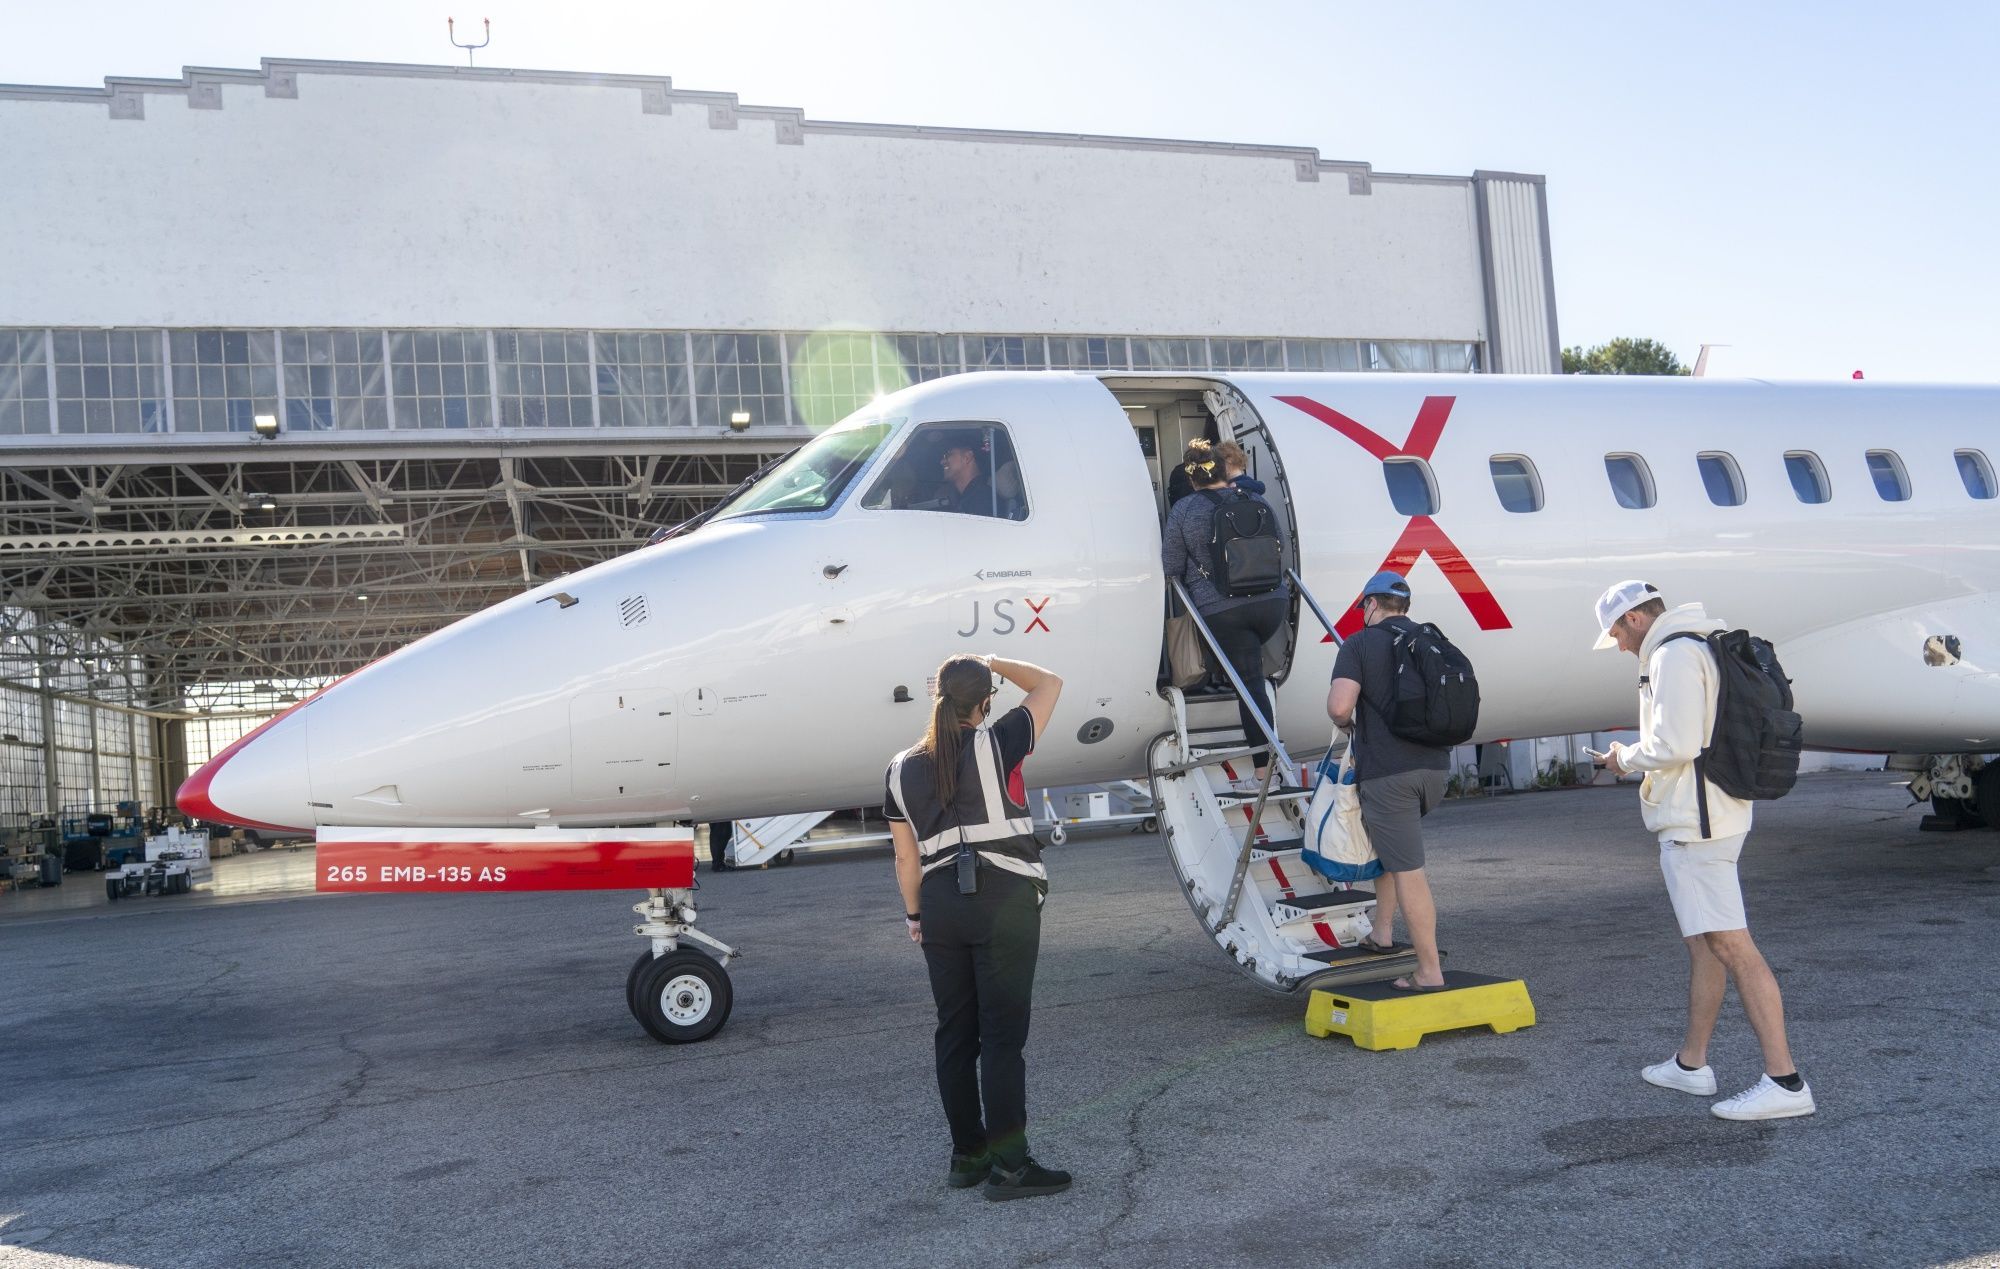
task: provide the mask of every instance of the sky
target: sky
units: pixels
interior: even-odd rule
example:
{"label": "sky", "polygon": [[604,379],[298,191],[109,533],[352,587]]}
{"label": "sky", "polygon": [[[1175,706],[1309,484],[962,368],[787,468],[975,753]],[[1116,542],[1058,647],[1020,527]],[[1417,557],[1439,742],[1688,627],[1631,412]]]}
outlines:
{"label": "sky", "polygon": [[446,40],[446,16],[457,16],[460,38],[493,21],[479,65],[671,75],[677,88],[736,92],[745,103],[801,107],[813,119],[1061,131],[1313,146],[1326,158],[1370,162],[1376,170],[1464,175],[1484,168],[1546,175],[1561,341],[1589,345],[1622,335],[1658,338],[1688,363],[1709,343],[1713,375],[2000,382],[2000,165],[2000,4],[1696,3],[1657,5],[1261,0],[1200,4],[1177,0],[1020,0],[975,6],[930,0],[816,2],[547,0],[340,0],[185,0],[52,5],[43,0],[0,0],[0,83],[99,86],[106,75],[178,77],[183,66],[255,67],[262,56],[462,64]]}

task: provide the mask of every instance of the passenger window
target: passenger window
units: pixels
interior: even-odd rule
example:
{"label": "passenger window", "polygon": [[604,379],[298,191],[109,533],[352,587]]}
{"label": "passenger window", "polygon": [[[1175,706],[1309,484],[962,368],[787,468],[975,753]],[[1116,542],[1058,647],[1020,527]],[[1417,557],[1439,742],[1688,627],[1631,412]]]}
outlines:
{"label": "passenger window", "polygon": [[1605,458],[1606,473],[1619,507],[1630,509],[1646,509],[1655,506],[1656,498],[1650,471],[1643,459],[1635,454],[1609,454]]}
{"label": "passenger window", "polygon": [[1699,470],[1710,501],[1716,506],[1739,506],[1745,501],[1745,488],[1740,471],[1733,457],[1725,453],[1707,452],[1698,455]]}
{"label": "passenger window", "polygon": [[1420,459],[1392,458],[1383,462],[1384,477],[1393,505],[1398,513],[1407,516],[1432,515],[1438,511],[1439,499],[1434,478],[1427,463]]}
{"label": "passenger window", "polygon": [[1830,496],[1830,484],[1823,466],[1817,455],[1806,451],[1792,451],[1785,455],[1786,469],[1796,496],[1801,503],[1816,504],[1828,502]]}
{"label": "passenger window", "polygon": [[1890,450],[1867,451],[1867,465],[1878,494],[1883,501],[1897,502],[1907,500],[1911,491],[1907,476],[1899,457]]}
{"label": "passenger window", "polygon": [[1522,456],[1493,456],[1488,462],[1495,490],[1504,509],[1516,513],[1529,513],[1541,510],[1544,504],[1542,487],[1532,461]]}
{"label": "passenger window", "polygon": [[1995,478],[1991,467],[1983,453],[1976,450],[1958,450],[1955,454],[1959,474],[1969,496],[1975,499],[1988,500],[1996,497]]}
{"label": "passenger window", "polygon": [[865,508],[888,510],[924,510],[1024,521],[1029,509],[1021,474],[1007,429],[998,423],[955,422],[927,424],[916,430],[870,490],[862,504]]}

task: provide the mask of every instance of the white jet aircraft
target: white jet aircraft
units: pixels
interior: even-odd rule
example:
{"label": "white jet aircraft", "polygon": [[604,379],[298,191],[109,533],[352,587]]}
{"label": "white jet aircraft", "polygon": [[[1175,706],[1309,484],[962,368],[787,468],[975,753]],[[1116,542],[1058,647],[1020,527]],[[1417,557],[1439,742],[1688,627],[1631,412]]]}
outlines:
{"label": "white jet aircraft", "polygon": [[[649,890],[627,1000],[652,1035],[670,1041],[705,1038],[727,1019],[731,949],[693,927],[690,823],[879,803],[885,763],[923,730],[930,673],[950,653],[994,651],[1054,667],[1070,686],[1026,773],[1035,786],[1151,779],[1179,881],[1204,929],[1252,978],[1277,991],[1408,967],[1361,963],[1367,893],[1310,885],[1297,857],[1300,795],[1232,790],[1246,748],[1232,699],[1190,699],[1163,684],[1162,490],[1186,440],[1206,432],[1239,440],[1288,526],[1302,601],[1267,653],[1285,778],[1297,778],[1292,755],[1327,748],[1326,684],[1361,581],[1385,566],[1408,573],[1416,618],[1439,624],[1473,660],[1483,689],[1480,740],[1624,729],[1635,724],[1634,663],[1593,651],[1592,599],[1610,582],[1635,576],[1774,641],[1794,685],[1809,747],[1904,755],[1939,812],[2000,822],[2000,712],[2000,389],[1633,378],[1216,373],[1207,374],[978,373],[929,382],[890,395],[818,436],[687,533],[551,582],[421,639],[296,706],[206,765],[180,791],[181,808],[204,819],[318,831],[323,888],[507,889],[628,885]],[[974,449],[979,467],[963,490],[941,479],[949,444]]]}

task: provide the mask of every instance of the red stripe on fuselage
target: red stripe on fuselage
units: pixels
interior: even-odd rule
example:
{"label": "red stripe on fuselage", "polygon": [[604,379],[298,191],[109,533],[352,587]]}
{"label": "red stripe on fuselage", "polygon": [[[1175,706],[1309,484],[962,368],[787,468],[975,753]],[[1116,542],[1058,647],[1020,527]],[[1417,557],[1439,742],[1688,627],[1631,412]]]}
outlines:
{"label": "red stripe on fuselage", "polygon": [[[1379,568],[1406,574],[1422,556],[1430,555],[1482,630],[1511,629],[1511,622],[1473,565],[1429,515],[1412,516]],[[1456,398],[1438,396],[1426,397],[1402,446],[1397,446],[1359,422],[1309,397],[1280,395],[1279,400],[1328,425],[1381,461],[1402,457],[1429,461],[1440,440]],[[1336,632],[1342,639],[1352,636],[1363,624],[1358,607],[1350,606],[1336,624]]]}

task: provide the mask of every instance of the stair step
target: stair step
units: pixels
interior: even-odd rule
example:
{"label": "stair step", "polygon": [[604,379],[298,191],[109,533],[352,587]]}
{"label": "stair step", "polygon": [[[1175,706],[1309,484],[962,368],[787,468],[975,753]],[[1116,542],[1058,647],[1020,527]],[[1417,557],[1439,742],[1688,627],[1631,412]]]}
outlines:
{"label": "stair step", "polygon": [[1325,892],[1278,901],[1273,904],[1274,916],[1281,922],[1311,919],[1325,913],[1372,905],[1376,900],[1373,892],[1361,890]]}
{"label": "stair step", "polygon": [[[1216,802],[1224,807],[1239,806],[1254,806],[1258,799],[1258,794],[1254,792],[1225,791],[1215,793]],[[1302,789],[1281,793],[1274,792],[1265,796],[1266,805],[1271,806],[1283,803],[1295,803],[1309,800],[1310,794]]]}
{"label": "stair step", "polygon": [[1408,948],[1380,951],[1358,946],[1329,949],[1328,951],[1303,953],[1303,958],[1331,966],[1361,965],[1378,963],[1387,964],[1405,960],[1415,963],[1414,950]]}

